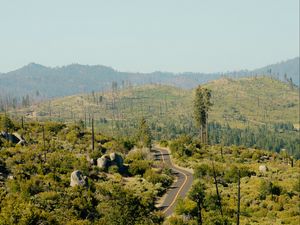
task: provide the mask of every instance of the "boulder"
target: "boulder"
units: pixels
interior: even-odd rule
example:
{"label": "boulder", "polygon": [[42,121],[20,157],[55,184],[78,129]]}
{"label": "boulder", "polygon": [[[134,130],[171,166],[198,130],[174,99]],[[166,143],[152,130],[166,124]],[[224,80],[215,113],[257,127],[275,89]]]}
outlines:
{"label": "boulder", "polygon": [[268,171],[268,167],[265,165],[260,165],[259,168],[259,172],[264,173],[266,173]]}
{"label": "boulder", "polygon": [[110,160],[113,161],[116,159],[116,152],[115,154],[114,152],[110,154]]}
{"label": "boulder", "polygon": [[227,182],[223,179],[221,178],[217,178],[217,183],[221,184],[223,187],[228,187],[228,186]]}
{"label": "boulder", "polygon": [[76,170],[72,172],[71,175],[71,179],[70,186],[73,187],[78,185],[81,186],[85,186],[86,184],[85,178],[82,173],[81,171],[77,170]]}
{"label": "boulder", "polygon": [[96,160],[92,158],[91,159],[89,155],[87,155],[86,158],[88,162],[92,165],[95,165],[96,164]]}
{"label": "boulder", "polygon": [[122,156],[116,153],[111,153],[110,155],[110,159],[112,163],[116,165],[120,168],[123,166],[123,160]]}
{"label": "boulder", "polygon": [[109,159],[107,155],[103,155],[102,157],[97,159],[97,166],[102,169],[107,169],[110,165],[111,160]]}
{"label": "boulder", "polygon": [[17,144],[24,145],[26,143],[22,136],[19,134],[15,132],[16,133],[10,133],[3,131],[1,133],[0,131],[0,135],[8,141],[12,142],[13,144]]}
{"label": "boulder", "polygon": [[265,160],[269,160],[271,158],[268,156],[264,156],[266,155],[262,156],[261,155],[260,160],[265,161]]}

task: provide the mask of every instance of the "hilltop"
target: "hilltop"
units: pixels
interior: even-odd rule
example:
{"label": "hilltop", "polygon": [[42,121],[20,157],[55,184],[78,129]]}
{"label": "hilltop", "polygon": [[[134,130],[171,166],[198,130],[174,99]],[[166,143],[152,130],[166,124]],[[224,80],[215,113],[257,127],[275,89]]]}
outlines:
{"label": "hilltop", "polygon": [[211,111],[211,120],[222,121],[222,123],[228,122],[230,124],[237,123],[237,126],[244,124],[263,124],[286,123],[298,123],[299,97],[299,89],[276,79],[274,79],[266,76],[256,77],[257,76],[249,78],[233,79],[227,78],[213,81],[205,85],[204,86],[212,90],[213,96],[213,101],[214,105]]}

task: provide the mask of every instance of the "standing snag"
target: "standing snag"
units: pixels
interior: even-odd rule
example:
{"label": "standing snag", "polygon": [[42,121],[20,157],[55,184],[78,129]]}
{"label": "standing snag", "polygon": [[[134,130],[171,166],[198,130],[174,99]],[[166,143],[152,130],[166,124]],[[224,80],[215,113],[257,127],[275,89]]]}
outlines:
{"label": "standing snag", "polygon": [[237,204],[237,223],[235,224],[239,225],[240,223],[240,202],[241,198],[240,193],[240,170],[238,170],[238,191],[237,195],[238,199]]}

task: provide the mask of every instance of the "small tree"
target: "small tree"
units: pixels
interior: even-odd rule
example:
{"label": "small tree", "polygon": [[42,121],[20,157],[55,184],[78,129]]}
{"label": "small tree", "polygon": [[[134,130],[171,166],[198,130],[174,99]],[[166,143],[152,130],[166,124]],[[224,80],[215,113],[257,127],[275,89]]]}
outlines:
{"label": "small tree", "polygon": [[150,128],[147,123],[146,119],[144,118],[142,118],[142,119],[139,126],[137,137],[139,143],[142,147],[146,147],[150,149],[151,151],[152,143],[152,136]]}
{"label": "small tree", "polygon": [[201,209],[202,211],[205,195],[205,189],[206,189],[203,183],[201,183],[198,179],[193,185],[189,193],[189,198],[197,203],[197,219],[198,225],[202,225],[203,221],[202,220],[202,216]]}
{"label": "small tree", "polygon": [[10,118],[6,115],[3,115],[5,116],[1,118],[0,123],[0,128],[4,130],[6,132],[8,132],[14,130],[15,127],[14,124]]}

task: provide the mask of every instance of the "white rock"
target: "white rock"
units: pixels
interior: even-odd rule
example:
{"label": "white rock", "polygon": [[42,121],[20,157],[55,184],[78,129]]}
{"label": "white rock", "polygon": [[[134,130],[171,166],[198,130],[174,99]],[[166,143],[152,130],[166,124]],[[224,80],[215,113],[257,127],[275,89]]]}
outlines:
{"label": "white rock", "polygon": [[97,159],[97,166],[102,169],[104,169],[108,168],[110,163],[110,159],[106,157],[108,156],[104,155],[102,157]]}
{"label": "white rock", "polygon": [[268,170],[267,166],[265,165],[260,165],[259,167],[259,171],[262,173],[266,173]]}
{"label": "white rock", "polygon": [[81,171],[77,170],[76,170],[72,172],[71,175],[71,179],[70,186],[74,187],[75,186],[79,185],[80,186],[84,186],[86,184],[85,179],[85,178],[82,173]]}

